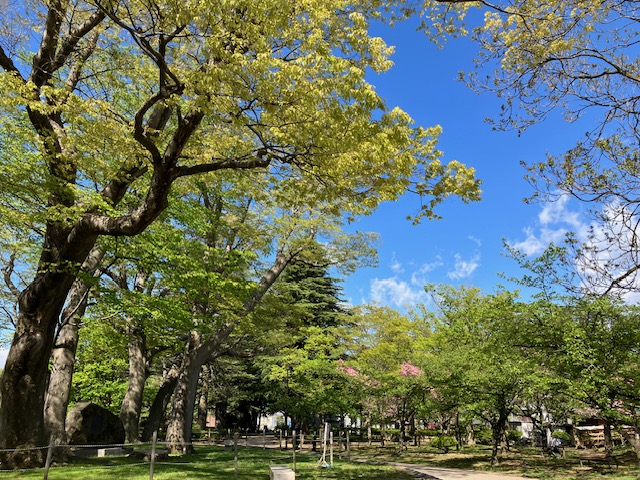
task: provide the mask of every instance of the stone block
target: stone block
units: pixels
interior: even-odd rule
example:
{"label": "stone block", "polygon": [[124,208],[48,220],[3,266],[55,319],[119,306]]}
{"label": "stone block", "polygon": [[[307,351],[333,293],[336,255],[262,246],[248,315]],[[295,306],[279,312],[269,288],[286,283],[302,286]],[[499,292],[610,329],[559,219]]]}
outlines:
{"label": "stone block", "polygon": [[111,456],[122,455],[126,455],[132,452],[133,448],[115,447],[110,447],[108,448],[99,448],[97,451],[97,456],[100,457]]}
{"label": "stone block", "polygon": [[295,480],[295,472],[290,468],[286,465],[270,465],[270,480]]}

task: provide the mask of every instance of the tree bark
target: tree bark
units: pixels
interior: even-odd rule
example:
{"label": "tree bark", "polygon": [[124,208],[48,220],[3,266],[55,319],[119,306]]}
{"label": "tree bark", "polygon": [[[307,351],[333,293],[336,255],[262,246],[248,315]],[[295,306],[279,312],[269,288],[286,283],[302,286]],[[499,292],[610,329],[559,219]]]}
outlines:
{"label": "tree bark", "polygon": [[146,339],[144,333],[139,329],[133,326],[128,329],[128,346],[129,372],[127,390],[122,402],[119,417],[123,424],[125,432],[125,443],[137,443],[139,436],[139,422],[143,398],[143,394],[147,376],[146,371],[147,364],[146,359]]}
{"label": "tree bark", "polygon": [[162,425],[162,421],[164,417],[169,401],[177,383],[179,370],[177,365],[173,364],[167,372],[162,384],[155,397],[149,410],[149,415],[142,434],[142,441],[145,442],[151,441],[154,432],[159,431]]}
{"label": "tree bark", "polygon": [[166,437],[169,453],[185,454],[195,452],[192,443],[192,433],[193,417],[198,381],[202,365],[210,355],[206,355],[206,351],[202,347],[200,337],[197,332],[192,332],[185,352],[183,356],[176,385],[174,390]]}
{"label": "tree bark", "polygon": [[[199,376],[202,367],[222,345],[234,331],[236,325],[234,320],[222,326],[217,332],[207,339],[203,339],[197,331],[191,332],[179,371],[178,380],[173,395],[172,407],[167,428],[167,439],[169,452],[182,454],[193,452],[192,439],[192,431],[193,417]],[[285,252],[284,247],[280,248],[272,265],[265,273],[251,296],[244,305],[244,311],[246,315],[254,310],[264,295],[275,282],[291,260],[300,253],[301,249]]]}
{"label": "tree bark", "polygon": [[[67,443],[65,422],[70,396],[75,359],[79,336],[80,321],[86,310],[91,285],[79,278],[74,283],[70,294],[70,298],[62,315],[62,325],[58,333],[52,353],[52,364],[48,389],[45,401],[44,417],[46,430],[53,436],[55,445],[63,445]],[[82,269],[86,274],[95,276],[98,267],[105,253],[97,248],[93,248],[83,265]]]}

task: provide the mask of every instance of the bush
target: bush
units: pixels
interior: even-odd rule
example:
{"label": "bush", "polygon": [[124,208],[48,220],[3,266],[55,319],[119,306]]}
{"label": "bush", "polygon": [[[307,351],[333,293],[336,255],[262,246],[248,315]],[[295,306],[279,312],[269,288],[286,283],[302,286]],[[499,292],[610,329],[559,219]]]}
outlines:
{"label": "bush", "polygon": [[489,445],[493,444],[493,436],[492,429],[484,428],[476,431],[475,430],[474,437],[477,443],[483,445]]}
{"label": "bush", "polygon": [[429,445],[437,449],[441,450],[445,453],[448,453],[450,448],[456,446],[457,442],[455,438],[451,436],[444,435],[440,435],[435,437],[431,439]]}
{"label": "bush", "polygon": [[435,437],[441,435],[441,432],[437,430],[433,429],[419,429],[417,430],[416,431],[416,435],[420,437]]}
{"label": "bush", "polygon": [[393,441],[398,441],[400,436],[400,430],[398,429],[387,429],[386,431],[386,435]]}
{"label": "bush", "polygon": [[522,437],[522,432],[519,430],[509,430],[507,433],[507,441],[512,444],[516,443],[520,441]]}
{"label": "bush", "polygon": [[552,438],[556,438],[564,443],[570,443],[572,439],[571,435],[565,431],[561,430],[557,430],[552,433]]}

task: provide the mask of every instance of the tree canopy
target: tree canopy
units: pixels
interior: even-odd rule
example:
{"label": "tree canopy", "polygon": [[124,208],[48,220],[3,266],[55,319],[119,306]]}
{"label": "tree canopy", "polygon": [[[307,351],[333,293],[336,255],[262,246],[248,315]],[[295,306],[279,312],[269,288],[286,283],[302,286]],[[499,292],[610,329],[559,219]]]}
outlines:
{"label": "tree canopy", "polygon": [[[416,127],[402,109],[387,106],[365,77],[367,71],[381,72],[390,67],[389,48],[382,39],[368,35],[369,21],[380,18],[385,6],[378,1],[351,3],[343,0],[302,4],[287,2],[184,2],[175,0],[98,2],[58,1],[12,4],[4,10],[0,57],[1,165],[0,214],[8,227],[1,239],[9,288],[18,300],[14,338],[0,386],[3,401],[0,413],[0,444],[6,447],[43,445],[45,438],[40,412],[48,377],[47,366],[59,317],[78,270],[100,236],[135,236],[144,230],[166,209],[172,187],[187,177],[231,171],[244,178],[254,178],[282,208],[332,205],[334,215],[352,216],[372,212],[381,201],[393,200],[410,189],[427,198],[416,217],[435,217],[434,207],[452,193],[467,201],[479,199],[479,185],[472,170],[457,162],[443,163],[435,144],[440,129]],[[19,424],[25,418],[36,418],[36,425],[28,430]],[[16,464],[42,460],[15,456]],[[27,377],[30,387],[25,390],[17,387]],[[23,32],[37,32],[34,39]]]}
{"label": "tree canopy", "polygon": [[476,7],[483,9],[484,17],[468,15],[472,36],[480,46],[475,69],[462,75],[468,85],[477,91],[492,92],[502,100],[501,111],[488,114],[496,128],[522,130],[553,115],[561,115],[570,123],[586,117],[584,137],[575,139],[575,147],[528,165],[527,178],[536,190],[530,200],[555,200],[564,194],[576,199],[588,207],[593,223],[585,238],[570,237],[567,242],[572,247],[584,290],[591,293],[621,293],[637,290],[639,259],[637,236],[639,171],[638,166],[638,90],[640,69],[636,47],[640,34],[634,25],[640,18],[637,2],[624,0],[619,2],[574,0],[564,1],[513,0],[485,1],[434,0],[426,2],[424,27],[432,33],[449,31],[460,32],[463,18]]}

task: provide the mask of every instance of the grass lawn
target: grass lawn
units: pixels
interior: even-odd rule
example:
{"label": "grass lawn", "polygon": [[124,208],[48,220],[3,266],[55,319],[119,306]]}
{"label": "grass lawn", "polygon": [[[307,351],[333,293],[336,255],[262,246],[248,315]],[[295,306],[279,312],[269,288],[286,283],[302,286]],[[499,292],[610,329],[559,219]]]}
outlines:
{"label": "grass lawn", "polygon": [[566,449],[565,458],[551,458],[542,454],[539,448],[514,447],[511,451],[501,454],[499,465],[493,467],[489,465],[491,450],[488,446],[467,447],[458,452],[453,451],[445,455],[433,448],[411,446],[400,453],[396,447],[391,446],[383,448],[363,446],[352,448],[353,456],[379,461],[389,461],[419,464],[437,467],[456,468],[517,475],[525,477],[549,480],[588,480],[592,479],[609,480],[636,480],[640,478],[640,471],[635,460],[635,454],[628,450],[615,450],[618,465],[599,462],[585,462],[581,465],[578,455],[585,450]]}
{"label": "grass lawn", "polygon": [[[251,448],[239,448],[238,476],[234,474],[234,453],[215,446],[198,446],[196,454],[177,457],[172,457],[167,461],[155,463],[153,480],[193,479],[222,480],[238,479],[265,480],[269,478],[269,464],[287,464],[292,467],[291,452],[267,449]],[[149,479],[149,463],[122,457],[105,457],[103,458],[86,458],[78,459],[67,465],[52,467],[49,472],[49,480],[142,480]],[[296,480],[336,479],[345,480],[407,480],[415,478],[404,472],[385,466],[343,462],[336,458],[333,468],[321,468],[317,466],[318,456],[296,454]],[[43,479],[43,469],[28,471],[0,472],[0,480],[9,479]]]}

